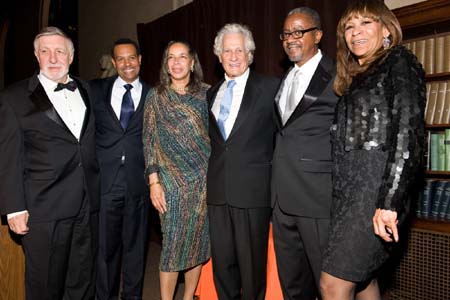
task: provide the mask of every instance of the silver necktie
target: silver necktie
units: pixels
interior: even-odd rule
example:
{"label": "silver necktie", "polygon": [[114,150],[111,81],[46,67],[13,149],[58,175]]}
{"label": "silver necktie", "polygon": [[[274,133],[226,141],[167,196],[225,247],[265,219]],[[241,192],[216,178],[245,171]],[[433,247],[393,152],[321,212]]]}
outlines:
{"label": "silver necktie", "polygon": [[285,125],[287,121],[295,109],[298,103],[297,98],[297,91],[299,87],[300,83],[299,79],[300,77],[300,70],[296,70],[293,77],[288,94],[286,101],[284,112],[282,117],[283,125]]}

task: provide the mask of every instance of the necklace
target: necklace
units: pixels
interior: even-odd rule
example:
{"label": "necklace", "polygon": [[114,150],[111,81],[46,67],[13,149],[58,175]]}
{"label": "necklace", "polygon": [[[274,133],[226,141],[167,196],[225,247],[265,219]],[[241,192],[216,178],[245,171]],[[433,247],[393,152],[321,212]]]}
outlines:
{"label": "necklace", "polygon": [[170,88],[177,92],[182,93],[187,92],[187,87],[176,87],[172,85],[171,84]]}

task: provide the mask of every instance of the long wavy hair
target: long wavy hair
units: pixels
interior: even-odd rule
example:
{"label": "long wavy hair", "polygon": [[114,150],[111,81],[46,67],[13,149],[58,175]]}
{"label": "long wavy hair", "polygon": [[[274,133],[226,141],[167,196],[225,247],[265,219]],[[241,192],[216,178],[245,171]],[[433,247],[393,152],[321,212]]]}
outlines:
{"label": "long wavy hair", "polygon": [[[337,74],[334,83],[334,90],[338,95],[342,95],[349,87],[354,77],[359,74],[367,70],[374,61],[385,59],[391,48],[401,43],[402,39],[402,33],[400,25],[396,17],[386,6],[383,1],[377,0],[360,0],[351,4],[342,15],[337,26]],[[362,65],[359,64],[356,56],[351,53],[345,41],[345,27],[347,22],[354,17],[367,17],[382,24],[388,29],[389,33],[390,46],[386,49],[382,47],[371,57],[366,60]]]}
{"label": "long wavy hair", "polygon": [[171,79],[168,68],[168,56],[169,48],[174,44],[179,43],[184,45],[188,48],[188,52],[191,59],[193,59],[194,63],[192,73],[191,71],[189,82],[187,86],[187,90],[192,94],[196,93],[200,90],[203,79],[203,73],[201,65],[196,52],[187,41],[173,40],[169,42],[164,51],[161,63],[160,76],[160,80],[157,89],[158,93],[162,93],[169,90],[171,83]]}

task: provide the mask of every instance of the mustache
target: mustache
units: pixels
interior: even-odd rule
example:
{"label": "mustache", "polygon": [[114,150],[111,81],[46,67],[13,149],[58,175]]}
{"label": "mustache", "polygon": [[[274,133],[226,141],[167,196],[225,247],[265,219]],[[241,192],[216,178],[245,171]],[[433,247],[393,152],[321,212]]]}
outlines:
{"label": "mustache", "polygon": [[296,42],[288,42],[286,46],[288,47],[293,46],[297,46],[302,47],[302,45],[300,43]]}
{"label": "mustache", "polygon": [[51,63],[47,63],[45,66],[46,68],[51,67],[62,67],[62,68],[66,66],[60,63],[54,63],[56,64]]}

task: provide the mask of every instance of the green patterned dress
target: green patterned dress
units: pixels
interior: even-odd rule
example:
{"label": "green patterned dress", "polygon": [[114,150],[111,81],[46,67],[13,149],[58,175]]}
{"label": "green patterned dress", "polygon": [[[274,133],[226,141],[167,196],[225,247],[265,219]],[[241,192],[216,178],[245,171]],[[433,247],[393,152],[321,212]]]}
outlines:
{"label": "green patterned dress", "polygon": [[204,83],[198,93],[182,95],[170,90],[158,95],[156,88],[151,89],[146,98],[144,114],[143,140],[147,174],[159,170],[159,178],[164,190],[167,208],[167,212],[160,216],[163,237],[160,264],[160,270],[166,272],[174,272],[188,269],[206,261],[210,257],[209,234],[206,200],[206,176],[208,161],[210,153],[210,145],[208,133],[208,112],[206,98],[206,92],[209,86]]}

